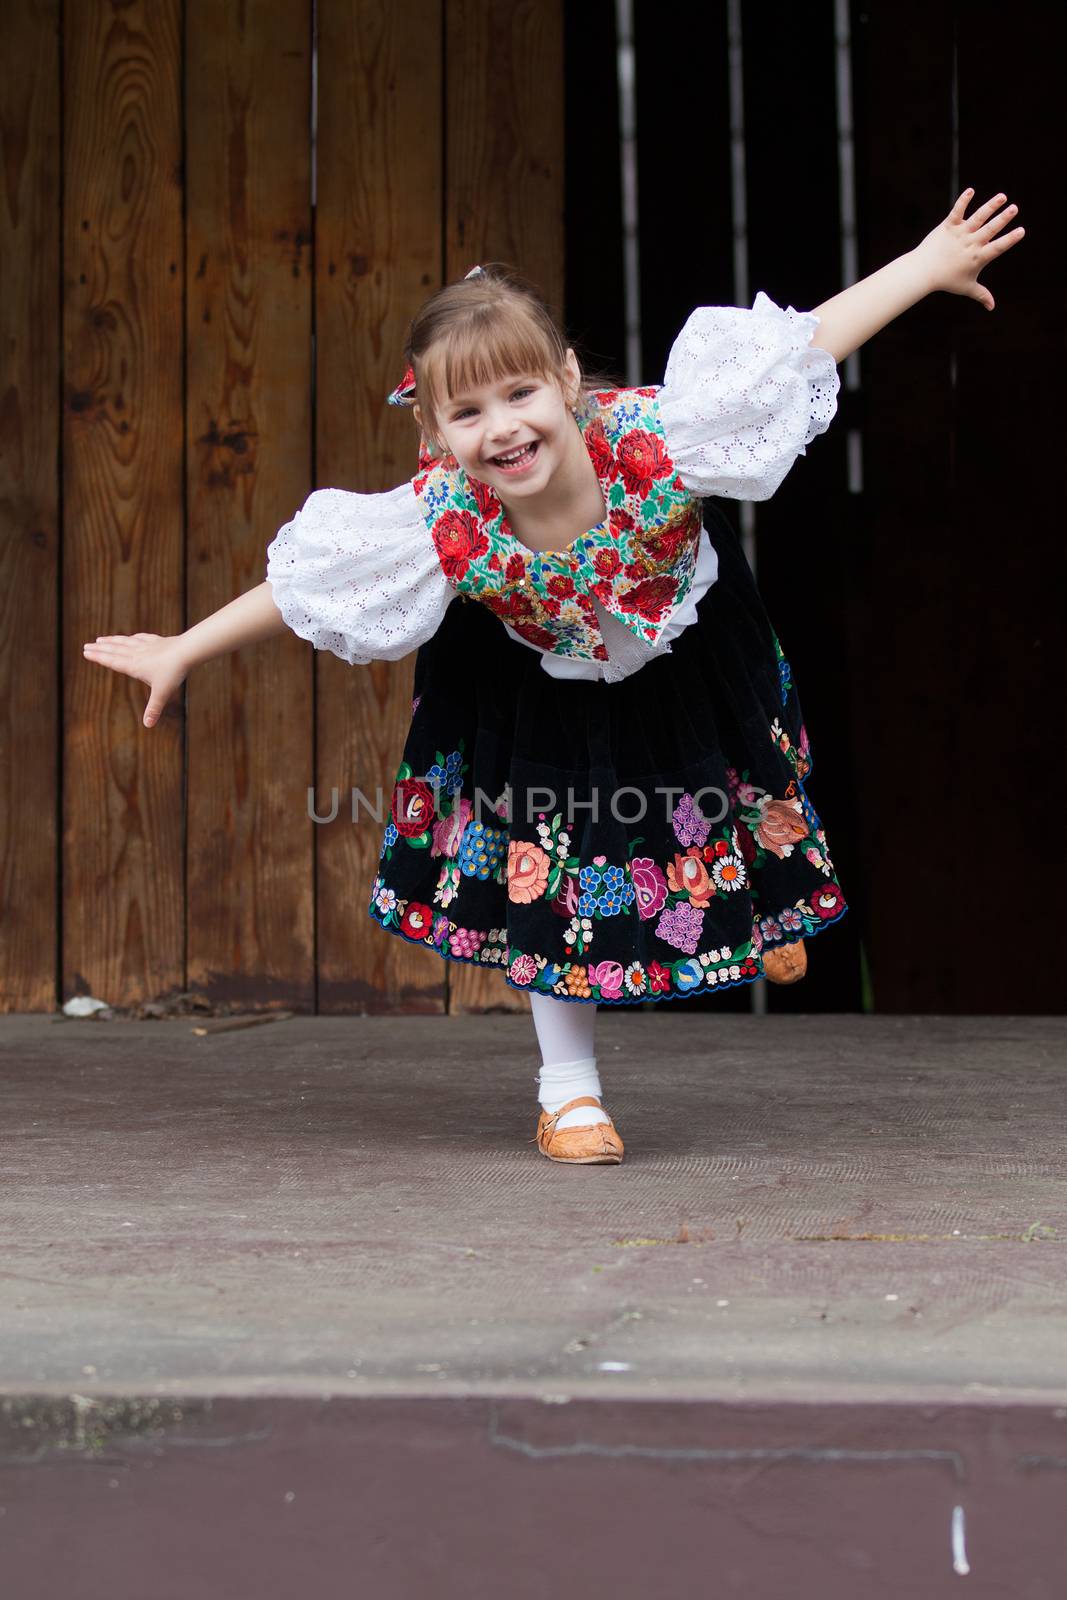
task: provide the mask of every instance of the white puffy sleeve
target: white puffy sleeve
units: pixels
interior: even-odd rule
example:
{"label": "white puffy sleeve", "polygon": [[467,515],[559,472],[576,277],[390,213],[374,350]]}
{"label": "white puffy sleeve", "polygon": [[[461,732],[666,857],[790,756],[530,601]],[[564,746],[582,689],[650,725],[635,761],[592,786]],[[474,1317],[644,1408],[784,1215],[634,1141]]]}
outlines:
{"label": "white puffy sleeve", "polygon": [[312,493],[292,520],[281,527],[267,550],[267,576],[274,600],[288,627],[319,649],[328,650],[352,665],[402,658],[433,636],[456,592],[446,579],[410,482],[386,492],[365,494],[327,488]]}
{"label": "white puffy sleeve", "polygon": [[658,401],[668,451],[686,487],[698,495],[757,501],[770,498],[812,438],[826,430],[835,413],[840,381],[833,355],[809,343],[821,320],[814,314],[781,308],[760,290],[751,308],[707,306],[694,309],[671,348]]}

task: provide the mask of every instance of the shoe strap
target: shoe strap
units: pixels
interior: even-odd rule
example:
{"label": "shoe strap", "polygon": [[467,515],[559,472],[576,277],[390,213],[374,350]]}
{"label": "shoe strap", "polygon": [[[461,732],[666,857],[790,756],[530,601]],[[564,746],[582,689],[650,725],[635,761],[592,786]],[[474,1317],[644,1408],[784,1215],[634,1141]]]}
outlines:
{"label": "shoe strap", "polygon": [[547,1120],[530,1142],[538,1143],[552,1131],[559,1118],[566,1112],[573,1108],[586,1105],[605,1110],[600,1100],[592,1096],[579,1096],[566,1103],[555,1112],[550,1114],[542,1113],[547,1116]]}
{"label": "shoe strap", "polygon": [[571,1109],[582,1106],[589,1106],[604,1109],[598,1097],[587,1095],[577,1097],[567,1102],[555,1112],[550,1114],[550,1120],[555,1120]]}

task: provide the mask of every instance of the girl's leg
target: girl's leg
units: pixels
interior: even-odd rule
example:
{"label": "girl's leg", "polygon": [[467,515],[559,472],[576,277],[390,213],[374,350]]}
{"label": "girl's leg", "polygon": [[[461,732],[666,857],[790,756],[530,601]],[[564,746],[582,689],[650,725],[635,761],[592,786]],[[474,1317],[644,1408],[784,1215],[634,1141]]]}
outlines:
{"label": "girl's leg", "polygon": [[[540,1104],[550,1113],[573,1098],[589,1095],[600,1099],[602,1092],[596,1061],[594,1039],[597,1011],[596,1004],[558,1000],[554,996],[530,994],[530,1002],[543,1064],[537,1079]],[[563,1114],[556,1127],[589,1126],[610,1120],[606,1113],[594,1107],[579,1107]]]}

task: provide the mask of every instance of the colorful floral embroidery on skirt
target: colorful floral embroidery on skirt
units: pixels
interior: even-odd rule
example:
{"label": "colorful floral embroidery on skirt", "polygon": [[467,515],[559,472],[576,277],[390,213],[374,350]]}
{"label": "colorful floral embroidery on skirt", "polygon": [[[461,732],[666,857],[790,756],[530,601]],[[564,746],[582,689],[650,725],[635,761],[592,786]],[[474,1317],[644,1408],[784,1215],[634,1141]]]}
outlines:
{"label": "colorful floral embroidery on skirt", "polygon": [[[760,950],[814,934],[847,909],[826,848],[825,834],[800,780],[811,767],[804,728],[797,750],[776,719],[769,733],[798,774],[780,798],[756,790],[746,773],[726,768],[734,822],[715,830],[687,792],[681,796],[671,818],[677,849],[658,860],[644,852],[640,834],[631,841],[628,860],[579,862],[562,812],[539,816],[530,838],[509,838],[507,796],[497,800],[498,827],[472,817],[472,801],[460,792],[466,768],[461,747],[438,759],[421,779],[400,766],[380,859],[388,863],[397,848],[421,850],[442,861],[430,903],[400,899],[379,873],[372,889],[370,913],[382,926],[433,947],[446,957],[504,968],[510,985],[573,999],[604,1003],[675,997],[751,981],[761,976]],[[471,928],[447,915],[466,877],[491,880],[506,890],[509,905],[526,906],[542,900],[567,920],[562,936],[567,958],[559,963],[540,953],[514,948],[504,927]],[[736,944],[705,944],[702,930],[712,902],[754,890],[752,880],[771,856],[783,861],[798,851],[825,881],[791,904],[757,909],[748,938]],[[598,931],[605,922],[621,916],[650,923],[657,939],[677,955],[646,961],[597,960]]]}
{"label": "colorful floral embroidery on skirt", "polygon": [[[380,926],[451,959],[499,969],[510,986],[577,1002],[628,1004],[706,994],[760,978],[765,951],[812,936],[840,919],[847,910],[820,819],[804,787],[814,764],[790,664],[768,620],[736,533],[710,502],[706,523],[720,558],[719,578],[700,603],[697,621],[674,641],[672,651],[616,685],[553,680],[527,647],[505,638],[497,620],[477,607],[452,607],[439,634],[419,651],[411,724],[367,910]],[[605,770],[645,804],[637,819],[591,817],[588,804]],[[527,808],[542,779],[555,794],[552,803]],[[558,779],[570,775],[582,793],[563,800]]]}

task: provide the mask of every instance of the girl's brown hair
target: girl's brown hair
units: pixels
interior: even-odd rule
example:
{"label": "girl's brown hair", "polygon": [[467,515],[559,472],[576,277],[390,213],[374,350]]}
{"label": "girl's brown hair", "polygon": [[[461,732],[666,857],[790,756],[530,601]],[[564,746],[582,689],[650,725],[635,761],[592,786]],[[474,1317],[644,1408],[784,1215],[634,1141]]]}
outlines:
{"label": "girl's brown hair", "polygon": [[[481,275],[444,286],[427,300],[412,321],[404,355],[416,378],[416,402],[420,407],[422,435],[431,449],[440,448],[437,443],[438,407],[444,398],[465,388],[495,382],[512,373],[533,372],[564,385],[566,352],[575,342],[567,339],[538,289],[507,264],[495,262],[485,265]],[[610,373],[582,373],[579,403],[598,390],[623,387]]]}

